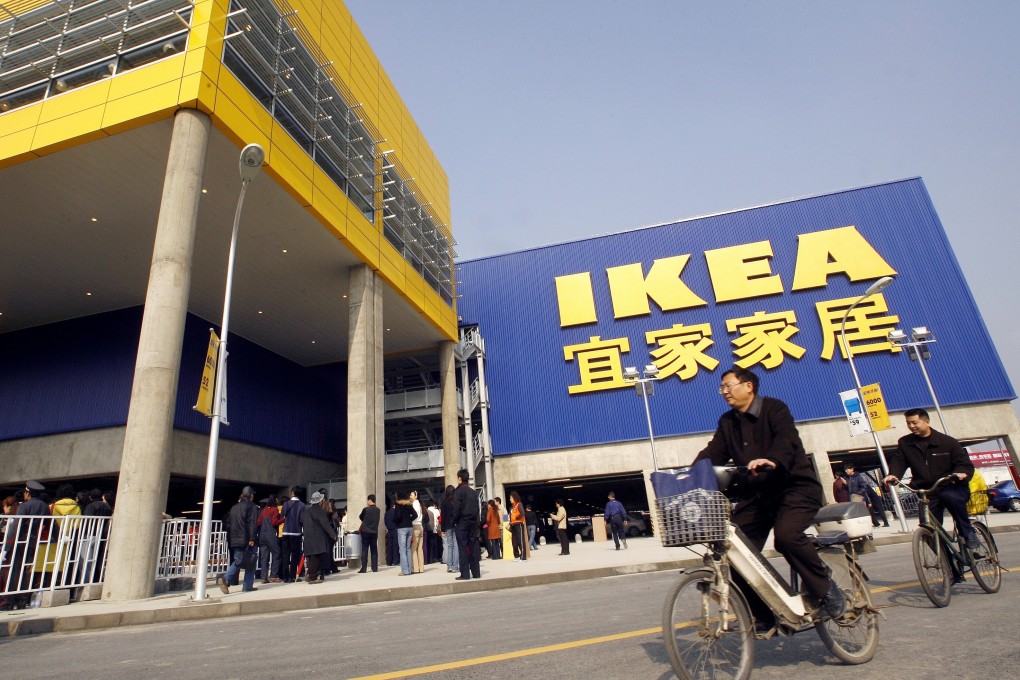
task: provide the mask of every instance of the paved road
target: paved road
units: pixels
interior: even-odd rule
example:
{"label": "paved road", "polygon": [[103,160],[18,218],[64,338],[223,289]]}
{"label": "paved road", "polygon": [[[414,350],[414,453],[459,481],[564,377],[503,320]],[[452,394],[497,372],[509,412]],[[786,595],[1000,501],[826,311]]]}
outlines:
{"label": "paved road", "polygon": [[[672,677],[658,627],[661,599],[674,575],[653,573],[473,594],[173,625],[161,624],[103,631],[0,640],[2,665],[27,678],[231,678],[423,678],[427,680],[502,677],[592,680]],[[945,678],[967,678],[1008,677],[1020,666],[1020,650],[1015,641],[1020,608],[1020,533],[999,536],[1004,565],[1015,570],[1004,575],[1002,592],[988,596],[971,582],[955,589],[950,607],[935,610],[916,583],[908,544],[887,546],[863,559],[878,604],[885,605],[880,650],[872,663],[854,667],[835,663],[813,632],[757,644],[755,678],[854,680],[869,678]]]}

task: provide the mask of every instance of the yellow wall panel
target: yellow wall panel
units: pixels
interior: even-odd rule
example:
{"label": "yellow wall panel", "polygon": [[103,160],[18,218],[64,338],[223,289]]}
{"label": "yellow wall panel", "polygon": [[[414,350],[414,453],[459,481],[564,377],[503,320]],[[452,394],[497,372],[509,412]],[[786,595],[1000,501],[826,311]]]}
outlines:
{"label": "yellow wall panel", "polygon": [[105,136],[101,129],[105,106],[100,105],[48,122],[39,124],[35,129],[35,134],[32,144],[32,151],[41,155],[57,151]]}
{"label": "yellow wall panel", "polygon": [[[266,162],[267,170],[278,179],[283,186],[301,205],[306,206],[311,205],[313,196],[311,172],[307,174],[303,171],[302,164],[295,162],[298,154],[288,153],[278,144],[275,139],[268,150]],[[294,149],[303,155],[299,148],[291,142]]]}
{"label": "yellow wall panel", "polygon": [[213,82],[201,73],[195,73],[184,77],[181,82],[178,103],[181,107],[196,108],[210,114],[214,111],[217,91]]}
{"label": "yellow wall panel", "polygon": [[380,236],[373,226],[358,213],[348,211],[348,227],[347,240],[350,246],[366,264],[373,268],[378,268],[379,254],[379,242]]}
{"label": "yellow wall panel", "polygon": [[4,135],[0,135],[0,169],[37,157],[31,150],[35,132],[34,128],[14,132]]}
{"label": "yellow wall panel", "polygon": [[110,100],[117,99],[131,95],[144,90],[148,90],[158,85],[169,82],[179,80],[183,74],[185,54],[181,54],[164,60],[119,74],[110,80]]}
{"label": "yellow wall panel", "polygon": [[102,128],[110,133],[137,126],[166,117],[176,109],[180,94],[180,82],[172,81],[158,86],[135,92],[128,96],[122,97],[108,102],[102,120]]}
{"label": "yellow wall panel", "polygon": [[323,225],[340,238],[345,238],[347,234],[347,228],[348,222],[346,209],[348,200],[341,193],[339,197],[340,201],[335,201],[316,185],[313,191],[313,200],[310,208],[313,214]]}
{"label": "yellow wall panel", "polygon": [[382,239],[380,247],[379,270],[380,275],[386,280],[399,292],[405,290],[406,286],[406,278],[405,274],[406,262],[392,247],[385,239]]}
{"label": "yellow wall panel", "polygon": [[107,101],[110,90],[110,78],[85,86],[84,86],[44,100],[39,122],[44,123],[67,116],[76,112],[102,105]]}
{"label": "yellow wall panel", "polygon": [[[43,103],[35,103],[0,115],[0,136],[4,136],[19,131],[34,127],[39,121],[42,110]],[[4,150],[0,147],[0,154]]]}
{"label": "yellow wall panel", "polygon": [[255,127],[267,140],[272,133],[273,119],[269,111],[250,95],[241,83],[226,69],[221,69],[217,83],[219,91],[216,98],[215,114],[220,115],[221,105],[226,113],[235,117],[239,114],[247,120],[244,121],[224,118],[224,122],[229,126],[238,125],[246,128]]}
{"label": "yellow wall panel", "polygon": [[265,148],[269,148],[271,124],[268,125],[268,129],[264,129],[250,118],[228,97],[220,90],[217,94],[213,115],[213,124],[236,144],[241,147],[249,143],[258,143]]}

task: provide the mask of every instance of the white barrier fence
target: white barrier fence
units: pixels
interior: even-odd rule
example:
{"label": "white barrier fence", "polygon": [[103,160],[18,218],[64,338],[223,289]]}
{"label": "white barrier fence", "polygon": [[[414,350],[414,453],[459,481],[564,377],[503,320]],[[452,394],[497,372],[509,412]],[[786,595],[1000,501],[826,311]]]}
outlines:
{"label": "white barrier fence", "polygon": [[55,517],[25,515],[4,518],[2,556],[0,560],[0,589],[4,595],[29,594],[46,590],[72,588],[101,583],[105,575],[106,556],[110,517],[82,516]]}
{"label": "white barrier fence", "polygon": [[[36,593],[101,584],[105,577],[110,517],[84,516],[13,516],[0,519],[0,595],[8,606],[24,606]],[[193,576],[197,573],[197,562],[201,524],[200,520],[175,519],[163,521],[155,578],[159,580]],[[210,553],[207,573],[211,576],[225,572],[231,558],[221,521],[213,521],[212,526]],[[360,557],[360,537],[357,533],[340,537],[333,549],[334,560],[342,564]]]}

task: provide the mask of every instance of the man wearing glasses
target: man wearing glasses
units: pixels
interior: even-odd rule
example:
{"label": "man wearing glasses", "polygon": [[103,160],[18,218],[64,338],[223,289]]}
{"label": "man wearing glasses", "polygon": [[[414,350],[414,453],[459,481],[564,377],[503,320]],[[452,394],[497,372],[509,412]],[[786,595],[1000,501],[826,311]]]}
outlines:
{"label": "man wearing glasses", "polygon": [[[809,538],[804,533],[819,508],[824,504],[822,487],[805,452],[789,408],[781,400],[758,395],[759,378],[753,372],[734,366],[723,375],[719,391],[731,409],[720,417],[716,432],[707,447],[697,455],[696,460],[709,459],[715,465],[733,464],[747,467],[750,472],[747,484],[737,491],[739,497],[732,514],[733,521],[760,551],[763,547],[770,531],[774,530],[774,545],[801,577],[808,591],[830,617],[837,618],[842,614],[845,605],[843,596]],[[772,613],[761,602],[749,602],[761,629],[771,628]]]}

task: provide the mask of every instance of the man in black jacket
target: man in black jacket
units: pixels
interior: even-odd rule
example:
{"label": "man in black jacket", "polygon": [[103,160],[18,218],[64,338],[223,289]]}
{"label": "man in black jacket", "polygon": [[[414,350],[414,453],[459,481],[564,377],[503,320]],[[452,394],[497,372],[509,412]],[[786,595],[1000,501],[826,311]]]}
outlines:
{"label": "man in black jacket", "polygon": [[468,580],[472,578],[480,578],[480,550],[478,524],[479,520],[479,505],[477,493],[469,483],[469,474],[466,469],[460,469],[457,474],[460,483],[454,492],[453,503],[453,515],[452,519],[456,532],[458,545],[460,574],[455,580]]}
{"label": "man in black jacket", "polygon": [[[732,520],[760,551],[770,532],[774,530],[774,545],[801,577],[806,588],[830,617],[840,617],[845,607],[844,597],[805,531],[823,502],[822,487],[805,452],[789,408],[782,401],[758,395],[759,378],[752,372],[740,367],[735,367],[723,374],[719,391],[732,409],[720,417],[717,429],[708,446],[695,459],[710,459],[714,465],[726,465],[729,461],[749,469],[751,477],[733,511]],[[750,590],[744,588],[760,627],[770,627],[771,613]]]}
{"label": "man in black jacket", "polygon": [[379,528],[381,512],[376,503],[376,498],[373,493],[367,496],[367,506],[360,512],[361,527],[360,531],[362,546],[362,562],[359,573],[365,573],[371,553],[371,567],[373,572],[378,572],[378,554],[377,537]]}
{"label": "man in black jacket", "polygon": [[[904,412],[906,424],[911,433],[899,439],[897,449],[889,455],[889,473],[885,478],[886,483],[898,481],[909,466],[912,472],[912,486],[928,489],[942,477],[953,475],[959,480],[946,486],[930,497],[930,510],[935,520],[942,524],[943,508],[948,509],[959,532],[963,535],[976,558],[981,559],[984,555],[968,515],[966,507],[970,494],[968,482],[974,473],[974,467],[967,453],[956,439],[932,429],[928,413],[924,409],[916,408]],[[956,560],[950,560],[954,573],[954,583],[963,582],[963,575],[957,572]]]}
{"label": "man in black jacket", "polygon": [[242,590],[248,592],[256,590],[254,583],[256,571],[254,561],[258,531],[257,527],[258,509],[253,502],[254,490],[249,486],[245,486],[242,490],[238,503],[232,507],[224,521],[231,554],[231,562],[225,574],[216,579],[217,584],[224,595],[229,593],[229,582],[239,574],[242,567],[244,567],[244,578]]}

